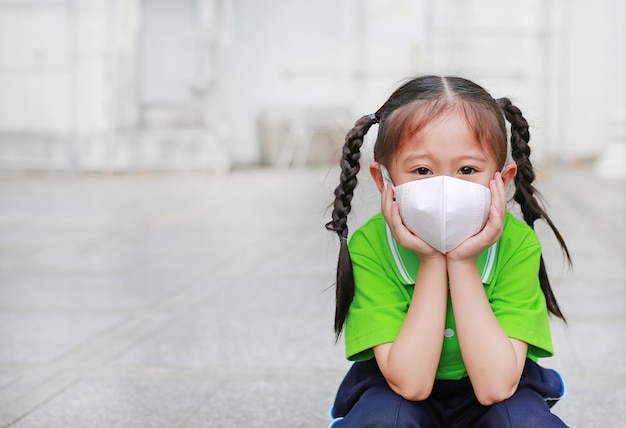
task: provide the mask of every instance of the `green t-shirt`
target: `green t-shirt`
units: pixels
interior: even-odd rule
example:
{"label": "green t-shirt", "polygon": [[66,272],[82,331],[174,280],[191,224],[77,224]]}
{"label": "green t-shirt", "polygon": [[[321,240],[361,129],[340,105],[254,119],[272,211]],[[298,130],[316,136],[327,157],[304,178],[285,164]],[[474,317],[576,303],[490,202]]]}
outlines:
{"label": "green t-shirt", "polygon": [[[394,240],[382,215],[377,214],[355,232],[350,240],[349,247],[353,264],[355,283],[355,295],[351,304],[344,329],[347,359],[354,361],[361,361],[373,358],[373,346],[394,341],[402,325],[411,301],[419,260],[413,252],[402,247]],[[538,239],[530,227],[507,213],[502,237],[495,244],[480,255],[477,264],[492,310],[507,335],[529,344],[527,356],[535,360],[553,355],[546,302],[538,280],[541,249]],[[442,352],[436,377],[440,379],[461,379],[467,375],[459,347],[451,302],[449,297]]]}

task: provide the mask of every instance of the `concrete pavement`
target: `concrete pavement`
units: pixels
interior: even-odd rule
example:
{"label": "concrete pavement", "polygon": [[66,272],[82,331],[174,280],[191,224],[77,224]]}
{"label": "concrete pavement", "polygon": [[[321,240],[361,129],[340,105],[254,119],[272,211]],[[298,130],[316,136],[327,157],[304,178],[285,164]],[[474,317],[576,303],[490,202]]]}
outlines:
{"label": "concrete pavement", "polygon": [[[193,174],[97,175],[73,176],[1,175],[0,183],[0,427],[325,427],[329,423],[327,412],[339,382],[349,366],[343,357],[343,346],[332,344],[333,293],[331,287],[337,250],[336,238],[323,229],[338,173],[335,168],[325,167],[293,170],[244,170],[221,176]],[[572,427],[622,427],[626,408],[626,310],[625,181],[601,181],[584,167],[544,169],[539,176],[539,186],[549,204],[549,210],[570,246],[575,269],[566,268],[554,240],[542,226],[538,227],[555,290],[569,323],[553,322],[556,356],[541,363],[560,370],[568,385],[568,395],[554,410]],[[352,224],[363,222],[378,206],[377,194],[363,171]]]}

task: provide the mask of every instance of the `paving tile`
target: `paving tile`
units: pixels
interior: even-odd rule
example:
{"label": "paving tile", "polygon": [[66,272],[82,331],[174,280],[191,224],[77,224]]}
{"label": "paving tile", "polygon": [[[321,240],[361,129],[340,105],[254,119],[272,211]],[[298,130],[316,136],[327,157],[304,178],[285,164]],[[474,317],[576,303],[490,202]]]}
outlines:
{"label": "paving tile", "polygon": [[592,375],[607,374],[612,374],[617,376],[626,374],[626,367],[624,355],[626,355],[626,323],[622,321],[570,321],[571,331],[569,335],[571,339],[574,350],[578,356],[584,374]]}
{"label": "paving tile", "polygon": [[73,314],[52,312],[50,313],[0,313],[0,364],[33,363],[48,363],[68,352],[82,343],[120,322],[123,317],[116,315],[103,315],[84,313]]}
{"label": "paving tile", "polygon": [[115,360],[116,364],[183,366],[204,366],[278,368],[297,368],[314,367],[323,368],[346,367],[343,357],[343,346],[333,346],[333,338],[327,318],[301,316],[297,317],[282,317],[272,316],[262,312],[252,312],[246,315],[224,312],[223,313],[203,316],[196,313],[175,319],[163,329]]}
{"label": "paving tile", "polygon": [[10,426],[18,428],[54,427],[81,428],[138,427],[174,427],[201,404],[205,398],[216,390],[216,384],[206,380],[190,381],[135,379],[128,380],[107,379],[95,381],[82,381],[62,393]]}
{"label": "paving tile", "polygon": [[570,316],[572,319],[583,320],[600,319],[615,320],[621,319],[622,323],[626,321],[626,287],[623,280],[617,279],[604,280],[593,282],[585,280],[581,278],[577,278],[566,281],[568,282],[555,288],[555,293],[561,307],[565,312],[566,316]]}
{"label": "paving tile", "polygon": [[15,382],[16,376],[12,373],[0,373],[0,391],[4,388],[11,384],[14,380]]}
{"label": "paving tile", "polygon": [[571,389],[568,391],[566,397],[553,408],[554,413],[563,419],[570,427],[619,427],[624,425],[624,414],[626,414],[626,388],[623,383],[622,386],[618,388],[591,387]]}
{"label": "paving tile", "polygon": [[165,277],[97,275],[78,274],[72,275],[65,274],[61,275],[4,275],[0,275],[0,308],[27,309],[47,308],[52,309],[79,309],[83,310],[124,309],[145,307],[159,298],[173,291],[180,286],[180,277]]}
{"label": "paving tile", "polygon": [[260,428],[271,427],[318,428],[327,426],[330,422],[328,411],[332,405],[333,396],[328,394],[328,389],[334,386],[328,382],[322,385],[291,382],[286,382],[282,380],[276,380],[271,382],[244,382],[230,383],[218,391],[199,407],[196,413],[183,422],[182,426],[190,428],[195,427],[207,427],[222,428],[239,427]]}

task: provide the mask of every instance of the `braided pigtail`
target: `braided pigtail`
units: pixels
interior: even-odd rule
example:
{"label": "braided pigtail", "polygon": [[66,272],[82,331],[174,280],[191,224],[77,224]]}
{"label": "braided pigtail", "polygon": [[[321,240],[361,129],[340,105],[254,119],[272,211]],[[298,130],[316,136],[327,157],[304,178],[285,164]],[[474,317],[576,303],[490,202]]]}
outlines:
{"label": "braided pigtail", "polygon": [[[509,99],[502,98],[497,101],[505,116],[511,125],[511,154],[517,166],[517,173],[514,179],[515,186],[514,199],[520,206],[525,222],[534,229],[534,221],[540,218],[546,221],[557,239],[569,263],[571,264],[571,258],[564,239],[540,203],[540,194],[532,184],[535,179],[535,174],[529,158],[531,150],[528,144],[530,138],[529,127],[519,108],[513,105]],[[544,263],[543,256],[541,255],[539,275],[541,288],[545,296],[548,309],[553,315],[565,320],[554,295],[552,291]]]}
{"label": "braided pigtail", "polygon": [[340,181],[334,192],[335,198],[333,205],[332,220],[325,225],[327,230],[337,233],[340,241],[340,248],[336,276],[336,301],[334,329],[337,340],[341,334],[353,296],[355,289],[352,264],[348,248],[348,232],[347,217],[351,210],[351,203],[357,183],[357,175],[360,169],[361,147],[365,136],[371,126],[377,122],[376,116],[372,114],[361,118],[356,122],[354,127],[347,133],[342,151]]}

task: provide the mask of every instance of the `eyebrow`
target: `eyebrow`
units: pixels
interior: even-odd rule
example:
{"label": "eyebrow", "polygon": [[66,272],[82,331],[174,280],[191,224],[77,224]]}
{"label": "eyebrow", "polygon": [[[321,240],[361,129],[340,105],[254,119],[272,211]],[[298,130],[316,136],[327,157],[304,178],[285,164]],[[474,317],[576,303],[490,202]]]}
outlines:
{"label": "eyebrow", "polygon": [[403,159],[403,163],[412,163],[416,161],[426,160],[430,160],[433,159],[433,156],[427,153],[423,154],[412,154]]}
{"label": "eyebrow", "polygon": [[[487,161],[487,157],[481,153],[469,153],[467,154],[463,154],[452,158],[453,161],[457,162],[470,161],[479,162],[483,162]],[[435,159],[433,155],[429,153],[425,153],[421,154],[413,154],[406,157],[403,161],[403,163],[411,163],[424,160],[427,161],[431,161]]]}
{"label": "eyebrow", "polygon": [[475,154],[471,154],[461,155],[455,158],[454,159],[454,160],[459,161],[476,161],[483,162],[487,160],[487,157],[482,154]]}

